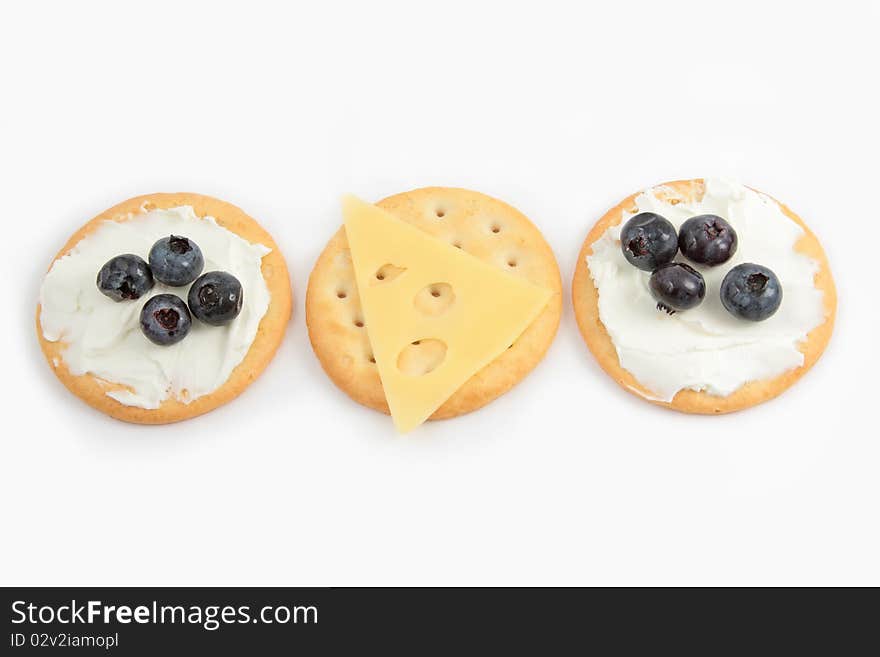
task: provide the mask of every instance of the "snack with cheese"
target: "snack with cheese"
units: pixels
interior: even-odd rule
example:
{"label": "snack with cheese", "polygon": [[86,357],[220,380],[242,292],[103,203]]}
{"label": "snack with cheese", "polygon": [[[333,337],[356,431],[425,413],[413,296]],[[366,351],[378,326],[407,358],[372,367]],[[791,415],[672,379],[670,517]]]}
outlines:
{"label": "snack with cheese", "polygon": [[[236,397],[264,370],[283,338],[291,311],[291,288],[285,261],[273,239],[257,222],[235,206],[204,195],[179,193],[146,195],[130,199],[98,215],[74,234],[56,256],[41,286],[35,326],[41,346],[54,373],[72,392],[95,408],[123,421],[147,424],[164,424],[200,415]],[[166,276],[188,262],[198,247],[196,266],[182,279]],[[236,290],[233,307],[227,308],[230,290]],[[157,249],[167,240],[168,249]],[[144,261],[151,254],[151,266]],[[204,267],[205,273],[193,282]]]}
{"label": "snack with cheese", "polygon": [[511,388],[540,361],[555,335],[561,312],[561,287],[555,258],[538,230],[525,216],[503,202],[466,189],[426,188],[389,197],[374,206],[348,196],[344,201],[345,226],[332,238],[318,260],[310,277],[306,306],[309,335],[316,354],[330,378],[356,401],[392,415],[399,430],[407,432],[425,420],[452,417],[477,409]]}
{"label": "snack with cheese", "polygon": [[[696,179],[664,183],[632,195],[607,212],[590,231],[580,252],[572,286],[574,310],[582,336],[603,369],[626,390],[659,405],[690,413],[717,414],[740,410],[775,397],[797,381],[817,361],[831,337],[836,311],[836,292],[827,259],[819,241],[794,212],[767,195],[727,179]],[[670,230],[678,231],[680,252],[666,253],[653,272],[633,265],[634,256],[652,250],[639,226],[662,226],[671,221]],[[699,297],[682,304],[670,303],[681,293],[672,275],[678,267],[682,284],[690,276],[700,279]]]}

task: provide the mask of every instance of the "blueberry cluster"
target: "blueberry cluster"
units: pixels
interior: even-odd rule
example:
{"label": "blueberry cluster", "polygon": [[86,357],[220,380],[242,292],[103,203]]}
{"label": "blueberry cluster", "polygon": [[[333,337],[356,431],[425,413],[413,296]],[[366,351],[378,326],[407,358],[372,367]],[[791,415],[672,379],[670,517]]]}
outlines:
{"label": "blueberry cluster", "polygon": [[175,344],[187,336],[192,324],[192,316],[207,324],[219,326],[229,323],[238,316],[242,308],[243,292],[240,282],[231,274],[220,271],[212,271],[200,275],[204,266],[204,258],[197,244],[185,237],[172,235],[156,242],[150,250],[147,262],[137,255],[125,254],[112,258],[98,272],[96,283],[99,290],[114,301],[135,300],[152,290],[155,280],[172,287],[179,287],[191,284],[186,302],[175,294],[159,294],[152,297],[144,304],[140,316],[141,330],[147,338],[156,344],[164,346]]}
{"label": "blueberry cluster", "polygon": [[[645,212],[632,217],[621,229],[621,249],[626,260],[639,269],[652,272],[649,282],[649,288],[658,308],[670,314],[698,306],[705,297],[706,283],[700,272],[687,264],[673,261],[679,251],[692,262],[711,267],[725,263],[737,252],[738,240],[736,232],[729,223],[717,215],[707,214],[692,217],[685,221],[678,232],[668,220],[655,213]],[[752,321],[762,321],[775,313],[782,301],[782,287],[775,273],[761,265],[746,263],[733,267],[723,279],[720,292],[722,304],[733,316]]]}

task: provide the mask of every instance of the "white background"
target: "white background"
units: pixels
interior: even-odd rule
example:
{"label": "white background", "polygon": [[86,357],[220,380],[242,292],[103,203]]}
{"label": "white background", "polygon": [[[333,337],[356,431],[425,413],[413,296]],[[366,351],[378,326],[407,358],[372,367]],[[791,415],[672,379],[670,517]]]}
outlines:
{"label": "white background", "polygon": [[[284,584],[880,584],[877,403],[880,246],[878,200],[878,4],[836,2],[817,12],[810,3],[596,3],[445,2],[263,4],[75,2],[5,4],[0,13],[0,185],[2,189],[2,457],[0,473],[2,584]],[[694,417],[658,409],[622,391],[601,372],[578,335],[568,297],[577,252],[588,229],[611,205],[637,189],[666,180],[715,174],[734,176],[787,202],[814,228],[827,249],[841,297],[837,329],[826,355],[806,378],[778,400],[729,417]],[[386,417],[350,402],[324,375],[308,344],[302,307],[307,277],[318,253],[340,222],[339,195],[350,190],[370,200],[424,185],[464,186],[495,195],[517,206],[540,226],[557,255],[566,287],[565,312],[556,342],[537,370],[512,392],[477,413],[398,437]],[[153,191],[197,191],[237,203],[273,233],[291,267],[296,309],[283,346],[263,377],[238,400],[204,417],[164,428],[123,425],[92,410],[64,389],[42,359],[32,325],[39,283],[55,252],[83,222],[122,199]]]}

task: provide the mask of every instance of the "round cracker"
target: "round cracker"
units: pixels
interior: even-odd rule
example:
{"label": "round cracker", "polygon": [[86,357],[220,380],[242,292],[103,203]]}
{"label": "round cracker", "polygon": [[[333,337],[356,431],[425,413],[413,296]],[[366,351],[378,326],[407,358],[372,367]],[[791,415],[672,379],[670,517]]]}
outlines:
{"label": "round cracker", "polygon": [[126,386],[102,380],[89,374],[73,375],[64,362],[64,343],[45,340],[41,328],[39,303],[36,312],[36,328],[41,347],[49,365],[65,386],[89,405],[117,419],[138,424],[165,424],[183,420],[203,414],[235,398],[261,374],[272,358],[282,340],[291,314],[292,296],[288,271],[281,251],[270,235],[253,219],[236,206],[212,197],[191,193],[158,193],[136,197],[123,202],[98,215],[75,233],[58,253],[52,263],[66,254],[85,237],[94,231],[105,221],[123,222],[145,211],[191,205],[197,217],[211,216],[220,225],[250,242],[259,243],[271,249],[261,260],[261,272],[270,292],[270,304],[258,327],[258,331],[248,352],[223,385],[213,392],[186,403],[169,397],[156,409],[146,409],[125,405],[108,396],[105,392],[126,388]]}
{"label": "round cracker", "polygon": [[[432,415],[431,419],[450,418],[478,409],[509,390],[526,376],[540,361],[553,341],[561,316],[561,280],[554,254],[540,232],[531,221],[516,209],[497,199],[466,189],[430,187],[394,195],[376,204],[429,234],[453,244],[483,261],[502,268],[554,292],[547,306],[509,349],[466,382]],[[342,226],[331,239],[319,257],[310,276],[306,300],[306,320],[312,346],[323,368],[334,383],[357,402],[385,413],[389,411],[363,319],[345,231]]]}
{"label": "round cracker", "polygon": [[[620,223],[624,212],[635,212],[638,192],[625,199],[606,213],[590,231],[580,251],[572,285],[572,297],[577,322],[583,338],[603,369],[625,389],[656,404],[682,412],[702,414],[720,414],[744,409],[776,397],[792,385],[812,367],[824,351],[833,331],[837,301],[835,287],[826,256],[819,241],[802,220],[784,204],[778,203],[785,214],[803,228],[804,234],[794,247],[820,264],[814,278],[816,288],[822,290],[825,321],[811,331],[798,348],[804,355],[804,364],[770,379],[748,382],[727,397],[714,396],[702,391],[680,390],[670,402],[657,400],[631,373],[621,367],[615,347],[599,316],[598,292],[590,275],[586,259],[592,252],[592,245],[611,227]],[[666,190],[671,199],[688,201],[701,199],[704,192],[703,178],[665,183],[654,188]]]}

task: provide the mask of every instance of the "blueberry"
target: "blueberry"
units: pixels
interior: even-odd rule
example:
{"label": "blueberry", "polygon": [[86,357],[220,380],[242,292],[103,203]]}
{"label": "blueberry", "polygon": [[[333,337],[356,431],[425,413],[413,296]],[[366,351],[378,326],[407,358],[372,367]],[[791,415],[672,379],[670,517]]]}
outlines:
{"label": "blueberry", "polygon": [[192,314],[201,321],[214,326],[220,326],[228,323],[235,319],[241,311],[243,300],[243,291],[239,280],[227,272],[213,271],[204,274],[196,280],[189,290],[188,301]]}
{"label": "blueberry", "polygon": [[649,281],[649,287],[652,295],[658,303],[656,308],[664,310],[669,314],[698,306],[704,298],[706,289],[705,281],[700,273],[688,265],[681,263],[668,263],[653,271]]}
{"label": "blueberry", "polygon": [[780,281],[773,271],[766,267],[750,263],[745,263],[733,267],[725,276],[722,282],[720,292],[722,304],[730,313],[739,318],[752,321],[762,321],[773,315],[779,308],[783,295]]}
{"label": "blueberry", "polygon": [[154,276],[158,281],[167,285],[177,287],[187,285],[198,277],[204,266],[204,260],[200,247],[186,237],[172,236],[158,240],[151,248],[148,259]]}
{"label": "blueberry", "polygon": [[171,294],[159,294],[149,299],[143,306],[140,317],[140,323],[142,331],[147,338],[158,345],[165,346],[174,344],[185,338],[191,327],[192,322],[190,313],[185,302],[178,296]]}
{"label": "blueberry", "polygon": [[717,215],[707,214],[691,217],[682,224],[679,230],[678,246],[682,254],[690,260],[697,263],[710,266],[718,265],[728,261],[736,252],[738,244],[737,234],[731,225],[725,220]]}
{"label": "blueberry", "polygon": [[113,258],[103,265],[97,276],[96,283],[100,292],[115,301],[130,300],[138,299],[153,287],[154,281],[149,265],[139,256],[132,254],[123,254]]}
{"label": "blueberry", "polygon": [[630,264],[644,271],[652,271],[662,265],[672,261],[678,251],[678,238],[674,226],[662,216],[649,212],[643,212],[629,219],[621,230],[621,248],[624,256]]}

